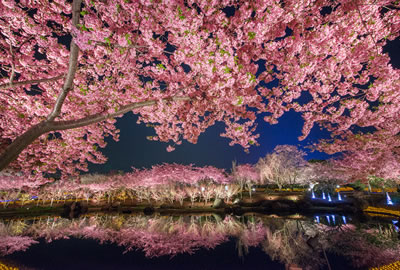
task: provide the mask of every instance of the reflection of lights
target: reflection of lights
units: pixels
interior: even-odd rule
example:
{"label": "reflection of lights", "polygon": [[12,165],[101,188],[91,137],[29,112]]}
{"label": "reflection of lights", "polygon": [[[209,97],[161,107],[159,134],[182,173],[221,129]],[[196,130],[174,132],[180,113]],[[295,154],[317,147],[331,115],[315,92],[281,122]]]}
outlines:
{"label": "reflection of lights", "polygon": [[398,232],[399,232],[399,227],[396,225],[394,225],[400,222],[396,220],[392,220],[393,226],[395,231]]}
{"label": "reflection of lights", "polygon": [[342,216],[343,224],[347,224],[346,217],[344,216]]}
{"label": "reflection of lights", "polygon": [[326,218],[329,224],[331,224],[330,220],[330,216],[328,215],[327,214]]}
{"label": "reflection of lights", "polygon": [[324,192],[322,194],[322,199],[324,199],[325,201],[326,197],[326,196]]}
{"label": "reflection of lights", "polygon": [[335,215],[331,215],[334,226],[335,224]]}
{"label": "reflection of lights", "polygon": [[228,190],[228,186],[226,184],[225,186],[225,190],[227,191]]}
{"label": "reflection of lights", "polygon": [[387,191],[386,194],[387,205],[393,205],[393,203]]}
{"label": "reflection of lights", "polygon": [[314,191],[312,191],[312,199],[315,199],[316,197]]}
{"label": "reflection of lights", "polygon": [[332,200],[330,194],[328,192],[328,201],[331,202]]}
{"label": "reflection of lights", "polygon": [[320,217],[318,216],[316,216],[315,219],[317,223],[320,223]]}
{"label": "reflection of lights", "polygon": [[338,193],[338,200],[341,201],[342,201],[342,198],[339,192]]}

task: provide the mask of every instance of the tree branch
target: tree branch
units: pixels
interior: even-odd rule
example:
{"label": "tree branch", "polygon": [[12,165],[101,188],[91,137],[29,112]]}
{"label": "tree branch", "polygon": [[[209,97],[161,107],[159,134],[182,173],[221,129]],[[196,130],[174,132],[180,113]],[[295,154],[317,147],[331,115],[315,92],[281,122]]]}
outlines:
{"label": "tree branch", "polygon": [[[73,88],[73,82],[77,68],[79,51],[79,48],[72,39],[71,41],[70,50],[69,66],[67,75],[61,92],[57,99],[52,112],[48,115],[47,120],[52,121],[60,114],[62,106],[68,94]],[[82,0],[74,0],[72,6],[72,24],[76,27],[79,23],[80,9]]]}
{"label": "tree branch", "polygon": [[[30,128],[23,134],[15,139],[5,150],[0,156],[0,171],[6,168],[10,163],[16,159],[21,152],[35,140],[42,135],[51,131],[64,130],[81,127],[100,122],[126,113],[134,109],[140,108],[142,107],[155,105],[158,100],[150,100],[146,101],[133,103],[123,106],[117,111],[115,113],[107,114],[96,114],[75,120],[59,121],[52,121],[46,120]],[[162,99],[163,102],[174,101],[188,101],[192,98],[185,96],[175,97]]]}
{"label": "tree branch", "polygon": [[15,60],[12,48],[12,44],[10,42],[10,52],[12,59],[11,65],[12,69],[9,81],[9,85],[12,85],[13,83],[13,82],[15,75],[15,67],[14,60]]}
{"label": "tree branch", "polygon": [[22,151],[35,140],[42,135],[50,131],[50,127],[47,122],[42,122],[37,124],[30,128],[23,134],[15,139],[10,145],[8,145],[0,157],[0,171],[6,168],[11,162],[15,160]]}
{"label": "tree branch", "polygon": [[[139,49],[150,49],[150,46],[146,45],[142,45],[140,46],[135,44],[131,44],[127,46],[123,46],[116,43],[109,43],[97,41],[92,40],[90,41],[95,42],[95,45],[98,46],[115,48],[126,49],[131,49],[133,48],[138,50],[138,51],[142,53],[144,52]],[[168,54],[172,54],[174,53],[164,50],[163,51],[163,52]]]}
{"label": "tree branch", "polygon": [[376,43],[375,38],[372,32],[371,33],[367,26],[366,22],[364,21],[360,10],[358,4],[356,4],[357,12],[359,16],[363,26],[367,32],[367,34],[369,34],[370,35],[372,40],[374,44],[374,46],[377,51],[378,54],[379,52],[379,48],[378,50],[377,41]]}
{"label": "tree branch", "polygon": [[[88,116],[80,119],[74,120],[59,121],[55,121],[50,124],[53,130],[64,130],[76,128],[85,126],[103,121],[108,119],[117,117],[135,109],[155,105],[157,102],[157,100],[148,100],[150,101],[137,102],[122,106],[121,108],[114,113],[106,114],[101,114],[101,113]],[[185,96],[166,98],[162,100],[163,102],[172,101],[190,101],[192,98]]]}
{"label": "tree branch", "polygon": [[56,81],[64,77],[64,74],[55,77],[43,79],[31,80],[17,82],[2,84],[0,86],[0,90],[5,89],[6,89],[23,85],[36,84],[44,82],[47,82]]}

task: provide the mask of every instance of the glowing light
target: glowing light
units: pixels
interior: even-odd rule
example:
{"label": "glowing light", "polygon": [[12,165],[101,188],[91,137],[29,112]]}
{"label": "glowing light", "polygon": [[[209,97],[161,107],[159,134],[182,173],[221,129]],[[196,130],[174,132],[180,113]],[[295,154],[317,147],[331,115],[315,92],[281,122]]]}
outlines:
{"label": "glowing light", "polygon": [[317,223],[320,223],[320,217],[318,216],[316,216],[315,219]]}
{"label": "glowing light", "polygon": [[328,201],[331,202],[332,200],[330,194],[328,192]]}
{"label": "glowing light", "polygon": [[334,226],[335,224],[335,215],[331,215]]}
{"label": "glowing light", "polygon": [[336,185],[336,188],[340,188],[340,185]]}
{"label": "glowing light", "polygon": [[393,203],[387,191],[386,194],[387,205],[393,205]]}
{"label": "glowing light", "polygon": [[252,191],[255,192],[257,190],[254,188],[252,188]]}
{"label": "glowing light", "polygon": [[339,192],[338,193],[338,200],[341,201],[342,201],[342,198]]}
{"label": "glowing light", "polygon": [[393,203],[387,191],[386,194],[387,205],[393,205]]}
{"label": "glowing light", "polygon": [[324,199],[325,201],[326,197],[326,196],[324,192],[322,194],[322,199]]}
{"label": "glowing light", "polygon": [[392,220],[393,226],[395,231],[398,232],[399,232],[399,227],[396,225],[394,225],[400,222],[396,220]]}
{"label": "glowing light", "polygon": [[204,187],[201,187],[201,188],[202,193],[205,189]]}
{"label": "glowing light", "polygon": [[343,224],[347,224],[346,217],[344,216],[342,216]]}
{"label": "glowing light", "polygon": [[228,186],[226,184],[225,186],[225,190],[227,191],[228,190]]}
{"label": "glowing light", "polygon": [[314,191],[312,189],[312,199],[315,199],[316,197]]}
{"label": "glowing light", "polygon": [[326,218],[328,222],[329,226],[331,224],[330,220],[330,216],[328,215],[327,214]]}

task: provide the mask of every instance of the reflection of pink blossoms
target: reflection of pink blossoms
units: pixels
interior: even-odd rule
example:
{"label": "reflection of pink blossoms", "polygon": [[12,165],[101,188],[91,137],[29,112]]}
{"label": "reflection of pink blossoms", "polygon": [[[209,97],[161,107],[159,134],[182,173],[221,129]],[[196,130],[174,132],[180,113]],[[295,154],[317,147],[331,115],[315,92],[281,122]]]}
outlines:
{"label": "reflection of pink blossoms", "polygon": [[38,243],[37,241],[33,240],[33,238],[26,236],[1,236],[0,239],[0,256],[4,256],[19,251],[24,251],[29,248],[32,244],[34,244]]}

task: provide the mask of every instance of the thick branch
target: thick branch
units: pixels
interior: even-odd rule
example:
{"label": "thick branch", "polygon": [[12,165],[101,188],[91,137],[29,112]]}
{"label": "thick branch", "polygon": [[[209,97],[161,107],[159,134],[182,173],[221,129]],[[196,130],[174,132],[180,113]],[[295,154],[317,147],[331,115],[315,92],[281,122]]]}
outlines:
{"label": "thick branch", "polygon": [[[35,140],[45,133],[52,131],[72,129],[85,126],[103,121],[107,119],[116,117],[138,108],[155,105],[158,100],[150,100],[148,101],[132,103],[121,107],[119,110],[114,113],[108,114],[97,114],[76,120],[60,121],[50,121],[46,120],[30,128],[23,134],[15,139],[5,150],[0,156],[0,171],[6,168],[10,163],[16,159],[21,152]],[[164,102],[173,101],[187,101],[191,100],[190,97],[183,96],[181,97],[175,97],[162,99]]]}
{"label": "thick branch", "polygon": [[50,127],[47,122],[42,122],[34,126],[29,129],[25,133],[18,137],[9,145],[7,147],[0,157],[0,171],[7,167],[9,163],[15,160],[22,151],[35,140],[42,135],[50,131]]}
{"label": "thick branch", "polygon": [[31,80],[17,82],[2,84],[0,86],[0,90],[5,89],[6,89],[23,85],[36,84],[46,82],[56,81],[64,77],[64,74],[55,77],[43,79]]}
{"label": "thick branch", "polygon": [[[148,101],[138,102],[129,104],[121,107],[120,109],[113,113],[109,114],[101,114],[101,113],[88,116],[80,119],[74,120],[60,121],[56,121],[51,124],[53,130],[64,130],[76,128],[85,126],[103,121],[108,119],[117,117],[135,109],[143,107],[155,105],[157,102],[157,100],[150,100]],[[181,97],[175,97],[163,99],[164,102],[171,101],[188,101],[192,98],[185,96]]]}
{"label": "thick branch", "polygon": [[[73,87],[73,82],[77,68],[79,48],[72,39],[70,46],[70,51],[69,66],[67,75],[61,92],[57,99],[52,112],[48,115],[47,120],[52,121],[60,114],[62,106],[69,92]],[[79,23],[80,9],[82,0],[74,0],[72,6],[72,23],[75,27]]]}

